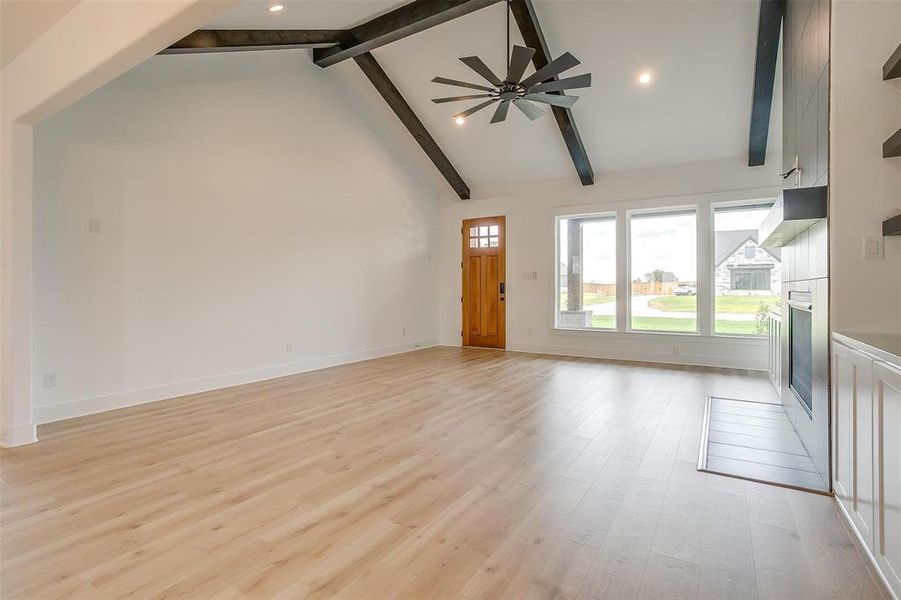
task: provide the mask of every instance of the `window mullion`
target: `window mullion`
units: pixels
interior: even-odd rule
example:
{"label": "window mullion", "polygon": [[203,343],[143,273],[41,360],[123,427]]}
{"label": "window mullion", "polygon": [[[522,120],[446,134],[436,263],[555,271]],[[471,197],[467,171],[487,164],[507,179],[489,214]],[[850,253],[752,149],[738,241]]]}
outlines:
{"label": "window mullion", "polygon": [[701,335],[707,336],[712,335],[714,327],[714,296],[713,273],[713,216],[710,205],[705,203],[698,206],[698,226],[697,230],[698,258],[698,287],[697,292],[698,330]]}
{"label": "window mullion", "polygon": [[631,316],[630,254],[630,239],[629,220],[626,210],[619,210],[617,214],[616,237],[616,300],[617,304],[616,315],[616,330],[625,332],[629,330],[629,320]]}

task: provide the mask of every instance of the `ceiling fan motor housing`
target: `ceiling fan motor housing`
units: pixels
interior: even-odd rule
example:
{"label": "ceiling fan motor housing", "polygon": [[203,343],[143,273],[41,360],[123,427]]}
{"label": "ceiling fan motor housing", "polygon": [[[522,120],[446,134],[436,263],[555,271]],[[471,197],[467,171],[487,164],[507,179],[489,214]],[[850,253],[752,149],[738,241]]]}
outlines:
{"label": "ceiling fan motor housing", "polygon": [[526,89],[518,83],[510,82],[504,82],[504,85],[499,88],[499,98],[502,100],[512,101],[523,97],[526,93]]}

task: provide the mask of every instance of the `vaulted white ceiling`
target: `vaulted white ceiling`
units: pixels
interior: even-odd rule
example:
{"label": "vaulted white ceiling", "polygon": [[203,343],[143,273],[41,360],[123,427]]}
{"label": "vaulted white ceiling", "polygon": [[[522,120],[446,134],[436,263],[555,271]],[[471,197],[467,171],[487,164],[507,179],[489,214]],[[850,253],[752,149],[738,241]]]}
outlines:
{"label": "vaulted white ceiling", "polygon": [[[593,87],[569,93],[581,97],[572,110],[595,172],[644,168],[747,155],[759,0],[668,1],[534,0],[539,19],[553,56],[570,50],[583,64],[564,75],[592,72]],[[467,90],[430,83],[434,75],[482,83],[479,77],[456,59],[476,54],[501,75],[504,70],[505,6],[501,3],[375,50],[374,55],[470,186],[536,179],[576,178],[575,171],[551,112],[534,123],[512,108],[505,123],[490,125],[491,107],[476,114],[464,126],[456,126],[449,116],[475,103],[433,104],[429,98],[467,94]],[[246,0],[207,27],[211,28],[347,28],[405,3],[386,0],[282,0],[286,10],[270,14],[267,0]],[[637,75],[645,69],[654,74],[654,82],[648,88],[637,85]],[[778,124],[781,114],[778,87],[773,118]],[[514,43],[522,43],[513,24]],[[771,136],[771,144],[782,140]]]}

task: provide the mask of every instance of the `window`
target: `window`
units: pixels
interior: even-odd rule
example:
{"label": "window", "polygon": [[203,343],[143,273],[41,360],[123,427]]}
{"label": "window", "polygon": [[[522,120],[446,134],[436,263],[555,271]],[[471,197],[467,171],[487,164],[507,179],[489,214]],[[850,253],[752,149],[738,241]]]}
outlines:
{"label": "window", "polygon": [[760,247],[757,231],[763,219],[771,207],[771,203],[756,203],[737,206],[714,207],[714,248],[713,271],[714,293],[714,334],[762,336],[766,334],[767,321],[766,312],[780,303],[781,281],[780,250]]}
{"label": "window", "polygon": [[[614,212],[556,217],[556,278],[554,282],[555,323],[557,328],[637,332],[745,336],[766,336],[768,324],[767,313],[780,305],[781,268],[780,249],[761,246],[757,230],[774,203],[770,199],[694,206],[654,207],[636,209],[620,208]],[[492,231],[475,230],[476,244],[491,244]],[[698,312],[698,295],[703,299],[704,314]],[[700,289],[698,265],[702,268]]]}
{"label": "window", "polygon": [[469,236],[469,244],[471,248],[476,248],[497,247],[499,244],[499,228],[496,224],[489,226],[470,227]]}
{"label": "window", "polygon": [[771,267],[762,267],[756,268],[753,267],[749,268],[736,268],[731,270],[731,291],[769,291],[771,288]]}
{"label": "window", "polygon": [[616,329],[616,218],[611,215],[593,215],[584,217],[558,218],[558,233],[557,326],[563,328],[590,329]]}
{"label": "window", "polygon": [[696,210],[689,210],[647,213],[635,213],[630,216],[631,286],[631,329],[664,332],[697,332],[697,219]]}

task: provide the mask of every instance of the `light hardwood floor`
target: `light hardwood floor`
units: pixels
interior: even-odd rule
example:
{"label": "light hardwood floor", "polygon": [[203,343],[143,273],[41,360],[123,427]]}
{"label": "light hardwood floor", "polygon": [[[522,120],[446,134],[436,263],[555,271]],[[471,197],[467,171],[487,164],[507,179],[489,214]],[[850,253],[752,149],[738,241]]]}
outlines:
{"label": "light hardwood floor", "polygon": [[438,348],[116,411],[40,427],[40,444],[1,452],[2,597],[275,598],[300,597],[405,598],[880,598],[881,594],[829,498],[695,471],[705,394],[754,399],[770,393],[766,376],[747,372],[606,362],[471,349]]}

